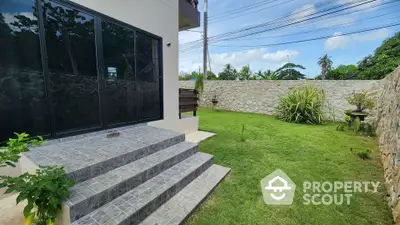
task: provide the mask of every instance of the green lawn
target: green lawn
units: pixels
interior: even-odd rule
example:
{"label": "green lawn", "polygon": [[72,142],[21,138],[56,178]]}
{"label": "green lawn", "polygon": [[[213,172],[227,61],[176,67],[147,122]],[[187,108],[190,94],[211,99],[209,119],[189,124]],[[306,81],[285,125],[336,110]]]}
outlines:
{"label": "green lawn", "polygon": [[[217,135],[200,143],[200,151],[215,155],[215,163],[233,169],[230,173],[214,192],[188,220],[186,224],[218,224],[336,224],[393,224],[391,214],[385,198],[385,190],[383,182],[383,171],[381,167],[376,139],[362,136],[356,136],[350,132],[335,131],[336,125],[332,124],[316,126],[293,124],[280,121],[271,116],[201,109],[198,113],[200,120],[200,129],[217,133]],[[312,181],[377,181],[381,182],[378,193],[357,193],[351,199],[351,205],[308,206],[303,204],[303,192],[302,183],[307,180]],[[283,170],[297,185],[294,202],[289,206],[270,206],[265,204],[262,197],[260,185],[260,180],[278,168]],[[349,148],[368,148],[373,152],[370,160],[362,160],[351,152]],[[245,142],[241,142],[241,134],[242,124],[245,124]]]}

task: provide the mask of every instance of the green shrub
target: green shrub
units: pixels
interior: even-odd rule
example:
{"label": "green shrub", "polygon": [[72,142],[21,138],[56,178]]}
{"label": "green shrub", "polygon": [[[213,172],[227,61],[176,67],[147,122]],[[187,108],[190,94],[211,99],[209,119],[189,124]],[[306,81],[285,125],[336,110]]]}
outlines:
{"label": "green shrub", "polygon": [[[27,199],[27,206],[24,208],[25,224],[45,225],[54,225],[55,220],[61,209],[61,205],[64,199],[69,197],[69,189],[75,183],[71,180],[70,180],[62,167],[43,167],[41,165],[35,174],[25,173],[18,177],[0,176],[0,188],[6,188],[5,194],[16,192],[18,193],[17,204]],[[15,168],[15,163],[17,163],[20,157],[20,153],[29,151],[29,146],[40,146],[45,140],[40,136],[36,139],[29,138],[29,134],[23,133],[19,134],[15,133],[18,137],[14,139],[11,137],[7,143],[7,146],[0,149],[0,167],[10,166]]]}
{"label": "green shrub", "polygon": [[347,100],[349,104],[354,105],[357,107],[356,112],[361,112],[366,109],[373,109],[373,108],[375,105],[374,100],[368,96],[366,91],[364,90],[360,92],[357,92],[359,93],[354,92],[347,97]]}
{"label": "green shrub", "polygon": [[21,153],[29,151],[28,147],[30,146],[34,147],[35,146],[40,146],[44,141],[42,137],[38,135],[37,139],[33,139],[29,138],[29,134],[25,133],[13,133],[18,137],[14,138],[10,138],[8,142],[6,147],[1,147],[0,150],[0,167],[4,167],[8,166],[15,167],[15,163],[18,162]]}
{"label": "green shrub", "polygon": [[353,127],[354,133],[358,133],[360,131],[361,127],[361,122],[359,117],[356,117],[355,121],[354,119],[354,125]]}
{"label": "green shrub", "polygon": [[53,224],[58,214],[61,210],[61,204],[65,198],[69,197],[69,188],[73,186],[74,182],[70,180],[62,167],[41,167],[36,172],[36,174],[32,174],[26,173],[18,177],[2,177],[3,181],[0,185],[0,187],[6,187],[7,189],[5,193],[18,192],[19,194],[17,198],[17,204],[24,200],[27,200],[27,206],[25,207],[23,212],[28,225],[31,220],[34,224],[41,225],[46,225]]}
{"label": "green shrub", "polygon": [[361,131],[366,135],[371,137],[375,137],[376,135],[376,125],[374,124],[372,124],[364,122],[362,124],[361,122],[360,131]]}
{"label": "green shrub", "polygon": [[370,159],[370,157],[371,151],[368,149],[360,149],[362,150],[352,149],[351,147],[350,151],[352,152],[360,158],[364,160],[369,159]]}
{"label": "green shrub", "polygon": [[287,95],[280,98],[280,102],[276,110],[276,114],[277,118],[284,121],[297,123],[316,124],[321,124],[325,122],[325,119],[323,115],[322,109],[324,105],[326,97],[324,90],[312,85],[308,83],[307,84],[293,88]]}
{"label": "green shrub", "polygon": [[200,95],[203,93],[204,89],[204,85],[203,76],[199,75],[196,77],[195,84],[195,88]]}
{"label": "green shrub", "polygon": [[343,124],[341,124],[337,126],[336,129],[338,131],[344,131],[345,129],[345,125]]}

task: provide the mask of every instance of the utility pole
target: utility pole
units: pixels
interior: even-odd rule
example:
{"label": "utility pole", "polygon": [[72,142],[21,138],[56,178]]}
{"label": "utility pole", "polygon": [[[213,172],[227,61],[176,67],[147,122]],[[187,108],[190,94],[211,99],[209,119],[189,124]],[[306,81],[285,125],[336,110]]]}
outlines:
{"label": "utility pole", "polygon": [[204,14],[203,23],[204,21],[203,27],[204,31],[203,32],[203,72],[204,80],[208,79],[207,78],[207,62],[208,44],[208,37],[207,33],[208,19],[207,9],[208,5],[208,0],[204,0]]}

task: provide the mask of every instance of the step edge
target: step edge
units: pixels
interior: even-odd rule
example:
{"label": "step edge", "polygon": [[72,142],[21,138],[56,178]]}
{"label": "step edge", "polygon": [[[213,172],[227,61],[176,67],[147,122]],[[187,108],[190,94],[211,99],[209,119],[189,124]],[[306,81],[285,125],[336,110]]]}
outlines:
{"label": "step edge", "polygon": [[[193,155],[189,157],[189,158],[193,157],[197,155],[207,155],[205,160],[203,161],[194,169],[190,173],[180,176],[178,181],[171,185],[160,194],[148,201],[141,207],[137,209],[132,213],[128,214],[124,211],[123,212],[128,216],[119,223],[129,220],[129,221],[133,219],[132,217],[136,217],[139,218],[140,211],[145,209],[155,203],[159,199],[157,198],[163,199],[159,196],[165,195],[169,195],[166,193],[171,190],[175,186],[181,182],[182,182],[187,178],[193,175],[194,176],[196,172],[203,170],[200,174],[207,170],[207,169],[213,165],[214,156],[206,153],[197,152]],[[124,195],[122,195],[116,198],[104,205],[100,207],[88,214],[77,220],[74,221],[70,224],[74,225],[78,225],[79,220],[85,218],[86,220],[88,216],[91,218],[90,214],[95,214],[96,211],[100,211],[107,206],[114,201],[126,201],[122,199]],[[181,188],[177,188],[176,193],[166,198],[161,202],[160,201],[160,206],[166,202],[170,199],[181,190],[185,187],[192,181],[198,177],[196,176],[195,178],[191,179],[188,183],[183,185]],[[152,208],[146,217],[156,210]],[[131,224],[137,224],[141,221],[136,222]],[[150,181],[150,180],[146,181],[145,183]],[[158,176],[151,178],[153,179]],[[179,164],[178,162],[175,166]],[[173,167],[169,168],[170,169]],[[152,184],[155,185],[157,184]]]}
{"label": "step edge", "polygon": [[[96,193],[89,196],[85,196],[81,193],[75,189],[74,189],[79,195],[83,197],[81,201],[76,202],[72,202],[68,200],[65,203],[69,209],[70,221],[75,221],[86,215],[84,215],[78,218],[73,218],[76,217],[72,215],[74,210],[79,210],[83,204],[88,203],[85,206],[89,207],[95,200],[101,198],[106,192],[108,196],[110,192],[111,193],[117,193],[117,197],[111,197],[111,200],[107,199],[105,203],[101,203],[101,205],[95,207],[90,209],[91,210],[88,214],[106,204],[114,199],[119,197],[151,179],[163,172],[185,160],[198,152],[198,145],[190,143],[185,148],[185,149],[176,154],[172,155],[168,158],[164,158],[155,164],[140,171],[140,172],[133,174],[127,178],[108,188]],[[148,177],[144,179],[140,178],[140,183],[132,185],[132,187],[130,190],[127,186],[125,191],[119,192],[127,182],[133,182],[132,179],[137,179],[137,177],[148,176],[147,173],[150,171],[154,171],[157,167],[161,167],[159,172],[153,173]],[[182,142],[175,145],[168,147],[171,148],[185,142]],[[168,164],[165,166],[160,166],[160,165]],[[129,165],[128,163],[122,167]],[[159,153],[159,151],[153,154]],[[167,150],[164,149],[160,151]],[[148,156],[149,158],[152,154]],[[109,171],[108,173],[113,172]],[[180,157],[184,157],[180,159]],[[145,158],[140,159],[141,160]]]}
{"label": "step edge", "polygon": [[[229,174],[231,172],[231,168],[224,167],[216,164],[210,166],[207,170],[203,172],[203,174],[207,172],[215,169],[219,170],[223,170],[223,174],[222,176],[218,178],[218,180],[213,186],[210,190],[208,190],[206,194],[201,199],[201,200],[196,202],[194,207],[192,207],[188,213],[182,218],[178,224],[184,224],[203,203],[207,200],[210,195],[212,195],[219,186]],[[183,191],[190,184],[189,184],[179,192],[165,203],[158,209],[151,214],[145,219],[151,219],[151,216],[158,212],[156,211],[162,209],[161,207],[162,207],[170,201],[179,201],[175,199],[174,198],[178,197],[179,193]],[[150,222],[146,222],[146,220],[144,220],[138,225],[146,225],[153,224]],[[193,180],[192,182],[197,181],[195,180],[200,179],[201,175],[200,176]],[[157,223],[159,225],[163,225],[158,223]]]}
{"label": "step edge", "polygon": [[[152,144],[147,146],[142,147],[134,150],[108,159],[89,166],[78,169],[73,171],[69,171],[67,174],[70,179],[74,180],[77,184],[98,176],[106,173],[112,170],[117,168],[128,164],[145,157],[157,152],[174,145],[185,141],[185,136],[181,134]],[[131,156],[133,160],[128,160],[128,162],[116,163],[119,166],[113,167],[115,166],[105,167],[104,171],[96,172],[93,171],[101,170],[102,166],[107,165],[112,165],[114,161],[124,160],[124,158],[128,157]],[[167,143],[167,147],[157,147],[157,145],[161,145],[163,143]],[[79,174],[84,174],[82,176]],[[133,154],[136,153],[136,156]]]}

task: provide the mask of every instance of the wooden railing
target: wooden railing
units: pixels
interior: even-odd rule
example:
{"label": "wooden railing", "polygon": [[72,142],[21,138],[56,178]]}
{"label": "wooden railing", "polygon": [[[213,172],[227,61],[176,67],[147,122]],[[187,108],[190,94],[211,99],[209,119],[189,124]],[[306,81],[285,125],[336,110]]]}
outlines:
{"label": "wooden railing", "polygon": [[179,91],[179,118],[181,118],[181,113],[184,112],[193,112],[193,116],[196,116],[196,112],[198,107],[198,94],[196,90],[194,89],[188,89],[180,88]]}

